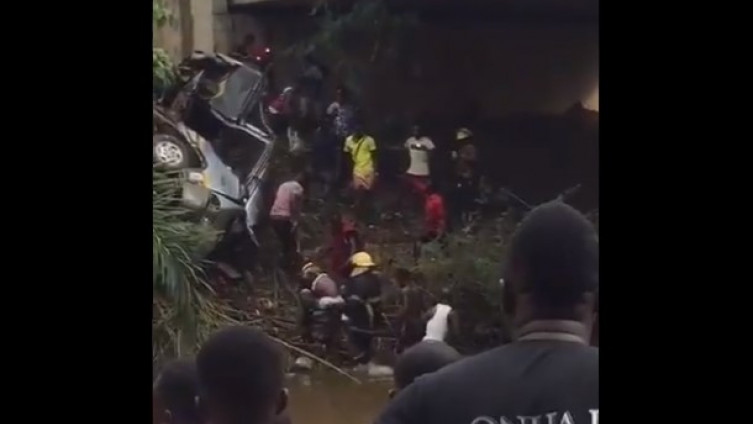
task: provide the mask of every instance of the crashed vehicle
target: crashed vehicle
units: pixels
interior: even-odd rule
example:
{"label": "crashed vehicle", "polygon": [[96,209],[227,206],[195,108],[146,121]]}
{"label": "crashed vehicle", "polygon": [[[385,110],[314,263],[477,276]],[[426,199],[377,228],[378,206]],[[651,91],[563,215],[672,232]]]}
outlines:
{"label": "crashed vehicle", "polygon": [[180,196],[182,204],[195,212],[200,219],[223,231],[224,237],[246,233],[256,246],[258,241],[254,230],[265,202],[261,188],[267,176],[275,139],[266,122],[265,109],[262,103],[266,83],[263,73],[251,64],[243,63],[222,54],[206,54],[198,52],[182,62],[179,68],[181,80],[153,109],[153,165],[169,171],[176,171],[184,177]]}

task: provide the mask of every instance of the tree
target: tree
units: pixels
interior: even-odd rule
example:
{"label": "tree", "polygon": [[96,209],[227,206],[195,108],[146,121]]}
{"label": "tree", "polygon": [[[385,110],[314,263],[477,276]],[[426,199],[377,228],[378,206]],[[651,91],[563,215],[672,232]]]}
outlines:
{"label": "tree", "polygon": [[374,64],[386,61],[398,61],[403,40],[409,39],[409,33],[419,24],[415,15],[391,12],[383,0],[358,0],[349,10],[338,10],[326,0],[321,0],[311,11],[318,21],[318,30],[306,39],[290,48],[286,53],[301,56],[309,52],[314,52],[331,64],[332,70],[356,95],[369,76]]}
{"label": "tree", "polygon": [[[163,91],[170,83],[174,82],[175,76],[174,67],[166,51],[162,48],[155,46],[153,41],[153,90],[155,96]],[[164,0],[153,0],[153,33],[167,24],[173,19],[172,15],[164,3]]]}

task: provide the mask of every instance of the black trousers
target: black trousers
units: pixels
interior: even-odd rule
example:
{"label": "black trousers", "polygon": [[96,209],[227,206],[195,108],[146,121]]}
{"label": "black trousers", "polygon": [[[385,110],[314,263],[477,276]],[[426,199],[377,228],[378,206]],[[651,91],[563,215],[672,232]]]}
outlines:
{"label": "black trousers", "polygon": [[286,267],[292,266],[294,260],[297,253],[297,239],[294,227],[291,221],[286,219],[272,219],[271,224],[281,244],[281,251],[282,257],[281,261],[283,266]]}
{"label": "black trousers", "polygon": [[454,229],[461,229],[465,223],[464,219],[466,215],[472,212],[477,208],[475,202],[479,195],[478,179],[473,177],[467,178],[457,176],[450,191],[449,201],[450,223]]}
{"label": "black trousers", "polygon": [[368,333],[363,332],[364,329],[356,327],[349,327],[349,338],[351,343],[357,352],[355,360],[358,364],[367,364],[373,358],[373,352],[371,347],[373,336],[370,332]]}
{"label": "black trousers", "polygon": [[373,357],[372,345],[373,333],[377,320],[376,318],[377,314],[381,314],[379,308],[372,306],[375,318],[371,318],[365,303],[348,300],[346,303],[346,308],[345,313],[349,320],[348,331],[349,341],[357,353],[355,359],[358,364],[367,364]]}

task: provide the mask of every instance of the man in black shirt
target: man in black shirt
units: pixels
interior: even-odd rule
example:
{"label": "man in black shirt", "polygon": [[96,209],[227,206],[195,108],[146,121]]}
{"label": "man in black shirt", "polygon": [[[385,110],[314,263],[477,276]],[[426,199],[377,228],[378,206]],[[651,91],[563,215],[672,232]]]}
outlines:
{"label": "man in black shirt", "polygon": [[419,378],[396,397],[377,420],[376,424],[597,424],[599,411],[598,348],[588,346],[599,280],[599,249],[596,231],[588,220],[572,208],[560,202],[550,202],[534,209],[519,226],[512,239],[504,275],[504,304],[516,329],[516,340],[509,344],[458,362],[435,373]]}

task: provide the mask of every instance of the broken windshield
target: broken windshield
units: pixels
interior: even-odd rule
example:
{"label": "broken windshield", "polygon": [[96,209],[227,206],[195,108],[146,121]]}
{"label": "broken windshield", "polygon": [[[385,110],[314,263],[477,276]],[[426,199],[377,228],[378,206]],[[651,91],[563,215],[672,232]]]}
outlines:
{"label": "broken windshield", "polygon": [[222,94],[214,98],[210,101],[211,107],[228,119],[236,120],[244,114],[244,109],[253,104],[246,104],[248,98],[253,92],[261,80],[262,75],[258,72],[252,69],[246,67],[240,66],[233,71],[227,78],[222,89]]}

